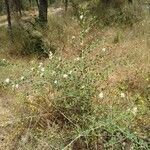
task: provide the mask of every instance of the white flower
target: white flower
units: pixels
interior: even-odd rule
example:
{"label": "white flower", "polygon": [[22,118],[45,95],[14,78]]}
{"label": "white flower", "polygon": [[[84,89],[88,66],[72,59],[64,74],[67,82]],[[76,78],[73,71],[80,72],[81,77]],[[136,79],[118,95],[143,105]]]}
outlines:
{"label": "white flower", "polygon": [[73,60],[78,61],[80,60],[80,57],[78,57]]}
{"label": "white flower", "polygon": [[80,19],[82,20],[84,16],[82,15],[80,15]]}
{"label": "white flower", "polygon": [[57,68],[61,67],[60,66],[60,64],[55,67]]}
{"label": "white flower", "polygon": [[75,36],[72,36],[72,40],[75,39]]}
{"label": "white flower", "polygon": [[52,75],[53,75],[57,72],[54,71],[52,71]]}
{"label": "white flower", "polygon": [[38,68],[39,66],[39,68],[43,66],[43,64],[44,63],[40,62]]}
{"label": "white flower", "polygon": [[53,57],[53,53],[51,52],[49,52],[49,59],[52,59]]}
{"label": "white flower", "polygon": [[28,135],[24,136],[21,137],[21,141],[24,145],[25,144],[28,142]]}
{"label": "white flower", "polygon": [[42,73],[41,72],[40,77],[43,77],[44,75],[44,73]]}
{"label": "white flower", "polygon": [[56,84],[59,82],[56,80],[53,82]]}
{"label": "white flower", "polygon": [[125,93],[121,92],[123,93],[120,94],[121,98],[125,98],[126,94],[125,96]]}
{"label": "white flower", "polygon": [[122,143],[124,147],[126,144],[125,142]]}
{"label": "white flower", "polygon": [[84,84],[82,87],[81,85],[81,89],[84,89],[85,88]]}
{"label": "white flower", "polygon": [[21,80],[24,80],[24,76],[23,77],[22,75]]}
{"label": "white flower", "polygon": [[136,115],[138,111],[137,107],[135,107],[130,111],[135,115]]}
{"label": "white flower", "polygon": [[102,51],[105,52],[106,50],[106,48],[102,48]]}
{"label": "white flower", "polygon": [[35,70],[33,69],[35,68],[31,68],[31,71]]}
{"label": "white flower", "polygon": [[86,28],[85,33],[88,33],[89,29],[87,29]]}
{"label": "white flower", "polygon": [[44,72],[45,70],[44,66],[42,69],[41,67],[41,71]]}
{"label": "white flower", "polygon": [[35,62],[32,60],[31,63],[32,64]]}
{"label": "white flower", "polygon": [[69,71],[69,74],[72,74],[72,71]]}
{"label": "white flower", "polygon": [[98,96],[101,100],[104,96],[103,92],[102,91],[101,94],[100,92]]}
{"label": "white flower", "polygon": [[15,87],[17,90],[19,88],[19,84],[16,84]]}
{"label": "white flower", "polygon": [[6,59],[2,59],[2,61],[6,61]]}
{"label": "white flower", "polygon": [[58,60],[61,61],[61,57],[59,57]]}
{"label": "white flower", "polygon": [[15,85],[13,83],[12,88],[15,88]]}
{"label": "white flower", "polygon": [[82,47],[84,43],[83,44],[83,40],[80,44]]}
{"label": "white flower", "polygon": [[65,74],[64,73],[63,78],[67,78],[68,76],[69,75]]}
{"label": "white flower", "polygon": [[10,81],[10,79],[8,78],[4,81],[7,83],[11,82]]}

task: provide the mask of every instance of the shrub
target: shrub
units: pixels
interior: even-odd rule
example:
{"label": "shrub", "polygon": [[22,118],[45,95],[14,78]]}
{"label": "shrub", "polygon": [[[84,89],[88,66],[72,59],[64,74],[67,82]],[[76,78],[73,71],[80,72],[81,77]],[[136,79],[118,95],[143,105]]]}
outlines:
{"label": "shrub", "polygon": [[21,51],[25,54],[38,54],[39,56],[45,53],[46,54],[48,55],[49,51],[48,52],[49,47],[48,42],[49,41],[43,40],[43,36],[42,33],[41,33],[38,31],[35,31],[31,32],[27,37],[26,36],[24,40],[23,51]]}
{"label": "shrub", "polygon": [[48,58],[50,52],[55,53],[55,48],[51,46],[49,40],[45,38],[43,34],[39,30],[38,28],[35,28],[24,25],[20,25],[20,26],[17,25],[13,27],[13,35],[14,41],[12,45],[12,50],[11,48],[10,53],[15,55],[17,54],[25,56],[28,55],[35,55],[39,57],[39,58],[43,57]]}
{"label": "shrub", "polygon": [[[39,142],[40,139],[49,143],[48,139],[52,140],[51,136],[46,134],[46,138],[42,139],[46,132],[57,129],[57,131],[53,137],[53,144],[59,149],[66,149],[70,147],[73,149],[101,149],[99,148],[108,149],[114,148],[116,149],[120,149],[128,147],[136,149],[148,149],[147,141],[134,133],[133,124],[136,118],[137,108],[133,103],[134,101],[134,96],[132,102],[126,98],[125,94],[120,95],[123,97],[118,97],[120,90],[116,88],[116,95],[110,95],[111,102],[109,101],[99,92],[108,92],[99,87],[99,80],[104,80],[101,73],[95,74],[92,64],[96,64],[95,60],[89,61],[87,55],[82,56],[73,60],[66,60],[59,57],[55,56],[49,61],[47,65],[41,64],[39,66],[35,66],[35,70],[28,75],[28,86],[31,85],[31,91],[19,93],[20,100],[18,102],[16,112],[19,118],[19,125],[23,126],[23,130],[28,127],[28,143],[31,138],[35,143],[39,141],[38,147],[41,147],[42,142]],[[58,132],[61,132],[63,138],[58,138]],[[36,77],[34,79],[30,79],[33,73]],[[25,134],[21,134],[23,138],[27,134],[24,130]],[[60,145],[57,144],[59,139]],[[36,144],[33,144],[34,149]]]}
{"label": "shrub", "polygon": [[[138,2],[132,5],[126,3],[122,1],[113,1],[109,3],[111,4],[106,4],[100,1],[93,1],[91,2],[87,2],[86,7],[84,7],[84,11],[89,11],[87,17],[92,15],[97,18],[97,22],[101,25],[105,26],[118,24],[121,25],[132,25],[137,22],[143,19],[143,12],[141,4],[138,3]],[[80,11],[80,4],[76,9],[76,11]],[[82,3],[81,6],[83,5],[84,6]]]}

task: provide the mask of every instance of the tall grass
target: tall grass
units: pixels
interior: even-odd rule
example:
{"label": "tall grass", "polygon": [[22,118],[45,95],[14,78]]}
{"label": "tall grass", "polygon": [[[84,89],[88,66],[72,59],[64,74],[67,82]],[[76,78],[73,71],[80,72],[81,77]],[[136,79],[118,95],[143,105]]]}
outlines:
{"label": "tall grass", "polygon": [[[27,26],[28,33],[25,25],[23,31],[18,28],[14,28],[15,42],[11,49],[18,53],[26,51],[35,54],[34,50],[41,51],[41,46],[46,39],[50,43],[47,47],[50,52],[55,47],[55,53],[50,53],[49,57],[40,63],[37,59],[31,61],[27,60],[6,60],[2,59],[0,62],[0,67],[2,70],[0,77],[0,90],[2,95],[11,97],[11,102],[9,102],[9,108],[13,116],[8,121],[4,119],[2,123],[6,130],[11,131],[8,137],[10,141],[10,147],[16,149],[59,149],[66,150],[70,149],[74,150],[78,149],[85,150],[113,149],[117,150],[124,149],[141,149],[145,150],[149,149],[149,141],[148,137],[149,123],[149,84],[150,76],[148,68],[149,64],[148,57],[148,44],[144,42],[147,37],[147,21],[139,22],[130,28],[123,29],[106,27],[100,28],[96,26],[97,20],[92,15],[87,19],[88,12],[81,8],[79,17],[78,18],[63,14],[62,16],[51,16],[49,19],[49,24],[45,30],[36,26],[36,34],[32,38],[33,31],[31,31],[32,27]],[[5,31],[1,31],[3,36],[3,43],[5,43]],[[34,39],[38,33],[38,38]],[[40,49],[38,46],[40,40]],[[137,34],[136,28],[139,31]],[[139,25],[143,23],[142,27]]]}
{"label": "tall grass", "polygon": [[[16,139],[16,143],[19,143],[18,148],[28,147],[28,149],[40,149],[43,147],[46,149],[92,149],[120,149],[124,148],[143,149],[148,149],[148,137],[147,133],[148,117],[148,85],[149,77],[147,71],[140,73],[140,70],[137,71],[138,76],[129,71],[131,78],[125,75],[125,79],[114,81],[108,75],[113,73],[119,66],[121,75],[123,76],[122,68],[126,68],[130,69],[129,65],[137,65],[132,59],[136,59],[128,52],[123,63],[124,53],[121,57],[117,56],[117,52],[112,52],[117,59],[114,61],[113,57],[109,57],[111,61],[106,61],[109,54],[107,51],[99,51],[99,53],[93,57],[91,57],[93,50],[97,48],[94,42],[92,47],[84,50],[83,56],[69,59],[65,59],[60,56],[55,55],[49,60],[44,63],[37,64],[39,63],[32,62],[29,66],[24,68],[24,72],[17,78],[11,78],[11,83],[7,84],[3,81],[4,87],[10,88],[14,85],[19,84],[19,89],[14,86],[15,100],[13,106],[13,114],[15,114],[15,118],[12,122],[15,132],[13,139]],[[115,67],[115,63],[118,63],[118,67]],[[104,64],[99,65],[102,60]],[[114,82],[112,86],[109,82]],[[23,67],[21,64],[18,69]],[[127,60],[129,64],[125,64]],[[24,75],[24,79],[20,78]],[[121,78],[118,75],[117,78]]]}

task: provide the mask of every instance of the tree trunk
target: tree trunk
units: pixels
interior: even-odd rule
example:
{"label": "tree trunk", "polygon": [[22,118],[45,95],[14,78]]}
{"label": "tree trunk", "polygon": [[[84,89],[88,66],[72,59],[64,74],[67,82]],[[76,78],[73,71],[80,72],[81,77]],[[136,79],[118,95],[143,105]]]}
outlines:
{"label": "tree trunk", "polygon": [[11,17],[10,13],[10,9],[8,0],[5,0],[5,2],[7,14],[8,27],[10,31],[12,30]]}
{"label": "tree trunk", "polygon": [[8,31],[11,41],[13,41],[12,32],[12,28],[11,17],[10,10],[9,1],[7,0],[5,0],[5,2],[7,14],[8,27]]}
{"label": "tree trunk", "polygon": [[39,21],[42,23],[47,23],[47,19],[48,7],[48,0],[39,0]]}
{"label": "tree trunk", "polygon": [[132,0],[128,0],[128,3],[132,3],[133,1]]}
{"label": "tree trunk", "polygon": [[29,3],[31,9],[32,3],[31,5],[31,0],[29,0]]}
{"label": "tree trunk", "polygon": [[113,0],[102,0],[102,4],[109,5],[112,1]]}
{"label": "tree trunk", "polygon": [[20,12],[20,16],[22,16],[22,4],[21,0],[18,0],[17,2],[18,10],[19,14]]}
{"label": "tree trunk", "polygon": [[68,7],[68,0],[65,0],[65,11],[67,11]]}
{"label": "tree trunk", "polygon": [[14,11],[20,14],[21,17],[22,15],[22,11],[21,13],[22,8],[22,4],[21,0],[14,0],[12,1],[13,3]]}
{"label": "tree trunk", "polygon": [[40,1],[36,0],[37,6],[39,10],[39,2]]}

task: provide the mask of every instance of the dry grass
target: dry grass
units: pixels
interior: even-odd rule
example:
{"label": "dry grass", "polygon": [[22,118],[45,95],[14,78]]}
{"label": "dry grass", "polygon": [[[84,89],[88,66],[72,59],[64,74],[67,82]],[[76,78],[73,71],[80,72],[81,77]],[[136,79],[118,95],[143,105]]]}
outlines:
{"label": "dry grass", "polygon": [[[0,146],[3,150],[8,148],[25,149],[64,149],[87,149],[87,142],[92,150],[96,144],[98,148],[105,149],[104,147],[107,142],[111,145],[106,148],[119,148],[119,147],[108,142],[109,135],[116,138],[116,132],[120,133],[119,140],[121,145],[123,140],[127,147],[131,148],[136,142],[141,144],[135,137],[148,141],[149,123],[150,125],[149,114],[149,89],[150,75],[149,68],[150,61],[148,20],[138,23],[131,28],[108,27],[99,29],[95,25],[83,39],[83,45],[81,42],[81,28],[78,23],[72,20],[69,16],[65,15],[63,20],[59,14],[57,17],[53,16],[49,18],[50,26],[45,30],[40,31],[45,36],[52,46],[56,48],[56,52],[52,60],[47,59],[42,60],[32,57],[24,57],[20,58],[20,55],[10,55],[10,51],[14,50],[13,54],[21,47],[18,36],[15,44],[11,47],[6,45],[6,29],[1,30],[2,39],[0,59],[0,67],[1,71],[0,76],[0,124],[0,132],[2,136]],[[76,107],[84,106],[88,106],[84,99],[90,100],[90,108],[84,108],[86,112],[89,109],[93,109],[92,115],[87,114],[85,118],[78,113]],[[75,104],[69,103],[69,107],[66,102],[73,99]],[[85,65],[84,74],[79,70]],[[9,84],[5,83],[6,78],[10,79]],[[68,79],[62,77],[64,74],[68,75]],[[105,95],[98,97],[101,92]],[[82,123],[83,119],[85,122],[85,127]],[[39,66],[41,60],[43,64]],[[45,71],[41,71],[44,66]],[[69,71],[74,71],[70,75]],[[121,96],[121,92],[126,95]],[[101,137],[97,141],[97,136]],[[53,84],[57,81],[58,85]],[[78,96],[74,97],[75,93]],[[78,125],[77,119],[80,123]]]}

